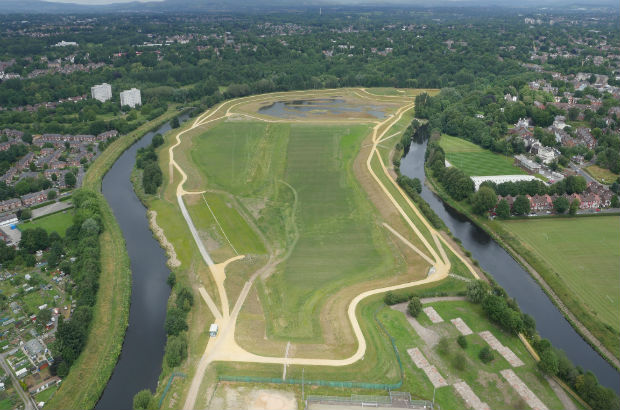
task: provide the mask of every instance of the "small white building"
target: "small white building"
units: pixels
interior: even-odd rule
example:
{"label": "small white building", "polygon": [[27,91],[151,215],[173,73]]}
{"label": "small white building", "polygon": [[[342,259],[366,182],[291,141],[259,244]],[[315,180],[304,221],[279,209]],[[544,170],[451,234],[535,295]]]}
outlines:
{"label": "small white building", "polygon": [[494,176],[472,176],[471,178],[475,185],[475,190],[477,191],[482,183],[486,181],[490,181],[495,183],[499,185],[499,184],[507,182],[511,182],[528,181],[540,179],[532,175],[496,175]]}
{"label": "small white building", "polygon": [[141,94],[139,89],[133,88],[132,89],[123,91],[120,94],[120,102],[121,106],[128,106],[134,108],[139,105],[142,105],[141,98]]}
{"label": "small white building", "polygon": [[21,378],[25,376],[28,372],[26,368],[22,368],[18,370],[15,373],[18,378]]}
{"label": "small white building", "polygon": [[211,324],[209,329],[209,333],[210,337],[216,337],[218,333],[218,325],[216,324]]}
{"label": "small white building", "polygon": [[91,87],[91,94],[92,98],[98,100],[102,102],[106,102],[112,98],[112,89],[110,84],[104,83]]}

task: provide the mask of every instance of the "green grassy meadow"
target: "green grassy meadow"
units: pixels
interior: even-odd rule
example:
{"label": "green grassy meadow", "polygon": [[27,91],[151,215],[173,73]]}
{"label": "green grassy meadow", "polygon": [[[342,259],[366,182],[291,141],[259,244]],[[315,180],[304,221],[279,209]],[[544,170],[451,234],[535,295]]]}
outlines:
{"label": "green grassy meadow", "polygon": [[20,230],[33,229],[39,227],[45,229],[48,233],[55,232],[64,237],[67,228],[72,225],[73,219],[73,212],[70,210],[49,215],[30,221],[18,225]]}
{"label": "green grassy meadow", "polygon": [[454,166],[460,169],[469,176],[507,175],[526,174],[523,170],[513,165],[514,161],[512,157],[507,157],[503,155],[494,153],[464,139],[443,134],[439,142],[440,146],[444,149],[446,155],[446,159]]}
{"label": "green grassy meadow", "polygon": [[541,259],[564,283],[583,305],[587,306],[595,316],[617,331],[620,330],[620,233],[618,229],[620,223],[620,216],[605,216],[603,217],[577,218],[559,218],[535,220],[519,220],[502,222],[503,227],[518,237],[520,241],[526,243],[535,256]]}
{"label": "green grassy meadow", "polygon": [[[234,200],[226,195],[208,194],[216,206],[212,209],[227,233],[232,232],[231,242],[252,253],[265,253],[265,247],[242,219],[251,219],[260,230],[272,248],[287,256],[265,283],[265,291],[261,295],[271,336],[299,340],[320,340],[318,309],[327,296],[343,286],[391,272],[391,258],[385,236],[373,222],[373,209],[352,173],[352,163],[370,127],[364,125],[300,124],[269,124],[254,121],[234,122],[220,123],[195,139],[191,155],[207,184],[206,188],[230,193],[235,200],[247,209],[243,217],[229,204]],[[214,232],[214,221],[206,206],[190,205],[190,212],[196,213],[194,220],[200,228]]]}

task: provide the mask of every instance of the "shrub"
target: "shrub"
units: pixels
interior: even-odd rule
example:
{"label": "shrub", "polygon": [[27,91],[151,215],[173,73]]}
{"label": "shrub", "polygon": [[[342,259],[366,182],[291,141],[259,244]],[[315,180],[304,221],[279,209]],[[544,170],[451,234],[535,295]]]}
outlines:
{"label": "shrub", "polygon": [[491,350],[489,346],[484,346],[479,353],[479,357],[482,362],[486,364],[494,360],[494,354],[492,350]]}
{"label": "shrub", "polygon": [[181,335],[177,336],[171,336],[168,338],[165,350],[165,358],[167,365],[171,368],[178,366],[184,361],[187,356],[187,342],[184,336]]}
{"label": "shrub", "polygon": [[410,299],[407,308],[408,313],[413,317],[417,317],[422,310],[422,305],[419,298],[415,296]]}
{"label": "shrub", "polygon": [[457,342],[461,348],[466,349],[468,345],[467,339],[466,339],[464,335],[459,335],[457,338]]}
{"label": "shrub", "polygon": [[133,400],[133,409],[143,410],[154,408],[153,397],[151,391],[148,389],[144,389],[135,394]]}

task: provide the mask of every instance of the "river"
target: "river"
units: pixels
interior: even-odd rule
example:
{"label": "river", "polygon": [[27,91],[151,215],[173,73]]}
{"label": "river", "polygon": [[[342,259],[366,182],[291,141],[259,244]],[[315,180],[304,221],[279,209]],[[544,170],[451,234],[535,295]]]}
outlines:
{"label": "river", "polygon": [[[455,236],[459,238],[464,246],[480,264],[485,271],[490,273],[500,286],[504,288],[509,295],[517,300],[522,311],[532,316],[536,321],[538,331],[541,336],[550,340],[555,347],[564,350],[573,363],[593,372],[602,384],[620,393],[620,374],[607,362],[577,333],[536,282],[512,257],[483,230],[478,227],[467,218],[448,207],[423,183],[421,195],[444,222]],[[425,182],[424,161],[427,141],[421,142],[413,141],[407,155],[401,160],[400,169],[403,174],[412,178],[416,177]]]}
{"label": "river", "polygon": [[154,392],[160,375],[166,340],[164,326],[167,304],[170,293],[166,280],[170,272],[166,264],[167,258],[165,252],[154,238],[150,230],[145,208],[134,192],[130,177],[135,161],[137,149],[149,145],[156,132],[163,134],[172,128],[167,123],[154,132],[148,133],[121,155],[103,179],[102,192],[111,207],[123,234],[130,259],[132,276],[131,303],[129,317],[129,322],[120,356],[112,375],[95,409],[131,409],[134,395],[139,391],[147,388]]}

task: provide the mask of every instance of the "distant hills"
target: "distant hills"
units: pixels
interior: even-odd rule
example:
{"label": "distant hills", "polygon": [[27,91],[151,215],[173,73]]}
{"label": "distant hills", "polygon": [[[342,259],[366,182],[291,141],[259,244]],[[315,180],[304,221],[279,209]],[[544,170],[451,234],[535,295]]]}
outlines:
{"label": "distant hills", "polygon": [[310,7],[349,6],[402,6],[425,7],[451,7],[490,6],[528,8],[555,7],[570,8],[589,8],[606,7],[619,8],[618,0],[595,0],[591,1],[583,0],[524,0],[517,2],[506,0],[360,0],[171,0],[140,2],[123,0],[113,4],[100,5],[82,4],[83,0],[78,0],[74,3],[38,0],[0,0],[0,14],[17,13],[73,13],[156,12],[239,11],[281,10],[290,9],[306,9]]}

